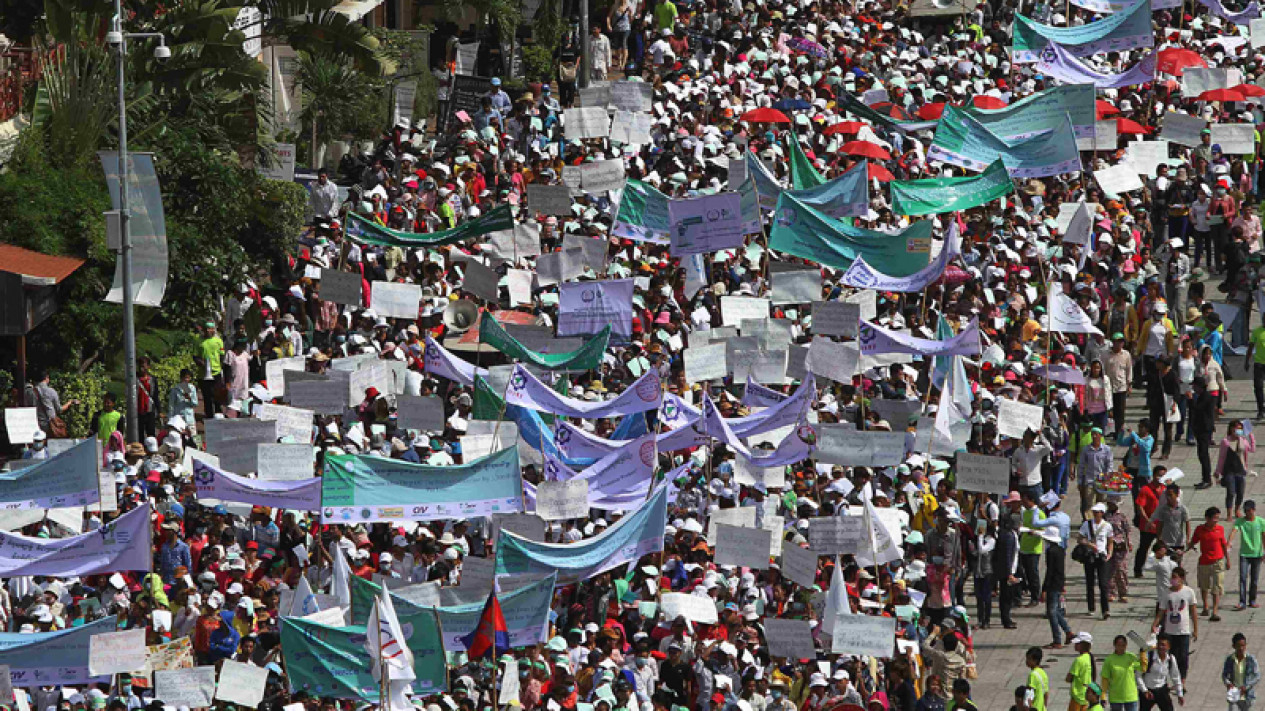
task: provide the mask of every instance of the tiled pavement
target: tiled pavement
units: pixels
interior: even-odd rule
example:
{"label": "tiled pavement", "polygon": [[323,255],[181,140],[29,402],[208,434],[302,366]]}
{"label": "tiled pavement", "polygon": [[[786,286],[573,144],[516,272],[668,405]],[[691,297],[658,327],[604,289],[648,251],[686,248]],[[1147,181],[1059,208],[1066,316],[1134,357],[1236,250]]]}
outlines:
{"label": "tiled pavement", "polygon": [[[1233,612],[1238,599],[1237,540],[1230,554],[1230,568],[1225,577],[1226,592],[1221,605],[1221,622],[1213,623],[1201,617],[1199,641],[1192,644],[1186,709],[1226,709],[1225,690],[1220,680],[1221,667],[1234,633],[1241,631],[1248,637],[1249,651],[1265,662],[1265,607]],[[1043,646],[1051,641],[1050,627],[1044,615],[1045,606],[1016,608],[1013,616],[1019,628],[1010,631],[1000,627],[995,598],[992,628],[974,633],[979,678],[973,682],[973,697],[980,709],[1003,711],[1012,705],[1014,689],[1026,681],[1025,652],[1030,646]],[[1111,639],[1132,630],[1146,638],[1149,634],[1155,600],[1154,574],[1145,572],[1142,579],[1130,579],[1129,603],[1112,602],[1110,620],[1088,615],[1083,567],[1069,559],[1067,563],[1067,616],[1074,633],[1084,631],[1093,634],[1096,660],[1111,652]],[[1163,464],[1183,470],[1183,500],[1192,516],[1192,528],[1202,521],[1202,513],[1208,506],[1224,507],[1224,488],[1217,486],[1198,492],[1191,487],[1199,481],[1200,469],[1195,448],[1175,443],[1170,459]],[[1230,396],[1218,426],[1210,456],[1215,467],[1217,445],[1229,420],[1254,416],[1255,406],[1250,375],[1242,369],[1243,356],[1228,355],[1227,363],[1235,378],[1227,383]],[[1076,654],[1070,646],[1057,651],[1045,650],[1044,666],[1051,681],[1050,709],[1066,709],[1070,698],[1068,684],[1063,681]],[[1265,478],[1248,476],[1246,497],[1265,502]],[[1137,390],[1129,402],[1127,420],[1133,422],[1143,417],[1145,404]],[[1072,517],[1074,529],[1080,525],[1079,496],[1071,490],[1063,505]],[[1265,473],[1265,441],[1260,452],[1249,457],[1248,468]],[[1190,586],[1198,592],[1195,582],[1196,555],[1188,553],[1182,561],[1190,574]],[[968,582],[966,600],[969,613],[974,616],[974,598]],[[1125,514],[1132,517],[1132,503],[1125,500]],[[1123,456],[1123,446],[1116,453]]]}

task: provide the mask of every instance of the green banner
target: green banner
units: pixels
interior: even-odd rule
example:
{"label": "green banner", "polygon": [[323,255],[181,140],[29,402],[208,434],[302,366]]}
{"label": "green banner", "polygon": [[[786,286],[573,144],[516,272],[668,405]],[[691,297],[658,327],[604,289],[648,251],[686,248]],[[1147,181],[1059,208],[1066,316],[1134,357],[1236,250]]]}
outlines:
{"label": "green banner", "polygon": [[565,370],[578,371],[595,370],[599,368],[611,334],[611,329],[609,325],[578,349],[567,353],[550,354],[538,353],[527,348],[520,342],[509,334],[499,322],[489,313],[485,311],[480,322],[480,342],[492,346],[514,361],[521,361],[548,370]]}
{"label": "green banner", "polygon": [[978,176],[927,179],[904,181],[891,181],[890,186],[894,211],[899,215],[913,216],[951,212],[976,207],[1014,192],[1013,182],[1003,162],[999,158]]}
{"label": "green banner", "polygon": [[465,222],[452,229],[431,233],[416,233],[392,229],[374,223],[367,218],[353,213],[347,213],[347,235],[359,242],[384,246],[394,246],[406,248],[442,246],[504,230],[513,230],[514,222],[509,205],[502,205],[476,219]]}
{"label": "green banner", "polygon": [[[493,391],[489,383],[482,376],[475,376],[473,404],[471,418],[477,420],[496,421],[498,418],[517,422],[521,422],[518,416],[518,411],[535,414],[546,424],[553,426],[555,417],[549,413],[528,411],[516,406],[510,406],[506,407],[502,395]],[[554,387],[555,392],[565,396],[569,396],[570,378],[564,377],[558,380]],[[505,413],[504,419],[500,417],[503,409]]]}
{"label": "green banner", "polygon": [[814,261],[818,263],[840,269],[847,269],[858,256],[863,256],[866,263],[879,272],[891,276],[909,276],[926,267],[930,260],[932,221],[920,221],[901,232],[892,234],[867,230],[850,225],[814,209],[787,192],[783,192],[777,204],[769,244],[771,249]]}
{"label": "green banner", "polygon": [[659,191],[652,186],[635,179],[628,179],[623,190],[612,228],[612,233],[620,237],[659,244],[668,244],[670,236],[670,223],[668,215],[668,196]]}
{"label": "green banner", "polygon": [[[364,626],[331,627],[300,618],[282,617],[280,634],[290,691],[306,691],[313,696],[355,700],[377,705],[380,695],[380,683],[373,677],[372,660],[366,648],[366,630]],[[434,609],[406,608],[398,606],[397,615],[414,658],[413,668],[416,678],[411,683],[415,694],[423,696],[446,691],[447,666],[437,613]]]}
{"label": "green banner", "polygon": [[789,167],[792,183],[792,189],[799,190],[817,187],[827,182],[826,178],[817,171],[803,151],[798,141],[796,134],[792,131],[789,138]]}

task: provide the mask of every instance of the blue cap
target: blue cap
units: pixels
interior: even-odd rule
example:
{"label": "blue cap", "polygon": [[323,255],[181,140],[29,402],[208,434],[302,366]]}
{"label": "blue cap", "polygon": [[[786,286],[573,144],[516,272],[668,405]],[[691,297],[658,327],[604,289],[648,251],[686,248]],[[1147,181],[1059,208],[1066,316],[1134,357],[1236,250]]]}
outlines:
{"label": "blue cap", "polygon": [[224,505],[220,504],[221,505],[216,505],[213,509],[213,513],[217,515],[228,515],[228,510]]}
{"label": "blue cap", "polygon": [[491,81],[492,86],[500,86],[502,81],[498,78],[493,78]]}

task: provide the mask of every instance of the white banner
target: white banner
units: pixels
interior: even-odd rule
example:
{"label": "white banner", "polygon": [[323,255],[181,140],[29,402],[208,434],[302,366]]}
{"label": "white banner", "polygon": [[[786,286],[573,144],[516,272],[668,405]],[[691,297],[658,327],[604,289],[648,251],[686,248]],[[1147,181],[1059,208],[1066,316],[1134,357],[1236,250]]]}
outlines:
{"label": "white banner", "polygon": [[669,222],[671,226],[671,253],[675,256],[699,253],[709,253],[742,246],[745,238],[745,232],[741,217],[740,197],[738,193],[721,193],[694,198],[670,200],[668,204]]}
{"label": "white banner", "polygon": [[831,643],[831,652],[838,654],[850,654],[880,658],[892,658],[895,645],[895,627],[896,619],[892,617],[879,617],[864,615],[841,615],[836,618]]}

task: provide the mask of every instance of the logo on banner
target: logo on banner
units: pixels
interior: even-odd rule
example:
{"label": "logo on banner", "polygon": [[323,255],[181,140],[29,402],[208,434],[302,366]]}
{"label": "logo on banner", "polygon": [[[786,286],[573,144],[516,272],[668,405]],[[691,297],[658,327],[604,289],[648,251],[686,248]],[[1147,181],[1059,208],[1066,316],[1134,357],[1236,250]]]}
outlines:
{"label": "logo on banner", "polygon": [[428,359],[438,359],[440,355],[439,350],[437,346],[433,344],[425,346],[425,357]]}
{"label": "logo on banner", "polygon": [[510,378],[510,385],[515,391],[519,391],[526,387],[526,378],[522,372],[516,369],[512,374]]}
{"label": "logo on banner", "polygon": [[796,428],[796,435],[801,441],[811,446],[816,446],[817,442],[817,434],[815,429],[809,424],[805,423],[800,425]]}
{"label": "logo on banner", "polygon": [[566,447],[570,442],[572,435],[570,430],[566,428],[560,428],[555,434],[555,442],[558,447]]}
{"label": "logo on banner", "polygon": [[780,211],[777,216],[777,221],[780,226],[787,227],[793,226],[797,221],[797,212],[792,208],[787,207]]}
{"label": "logo on banner", "polygon": [[651,466],[654,464],[656,453],[656,445],[654,441],[650,441],[642,444],[640,448],[640,454],[643,464],[647,466]]}
{"label": "logo on banner", "polygon": [[590,303],[599,299],[599,295],[597,289],[585,289],[581,291],[581,300],[586,303]]}
{"label": "logo on banner", "polygon": [[660,396],[661,388],[660,382],[657,374],[651,374],[654,376],[645,379],[637,385],[636,391],[638,396],[645,402],[652,402]]}
{"label": "logo on banner", "polygon": [[859,266],[854,262],[854,269],[850,269],[848,277],[849,282],[856,286],[863,288],[869,288],[877,283],[877,279],[874,272],[867,263],[861,262]]}
{"label": "logo on banner", "polygon": [[194,475],[195,485],[199,487],[210,487],[214,481],[214,474],[210,469],[203,466],[199,463],[195,466]]}
{"label": "logo on banner", "polygon": [[545,477],[546,481],[559,481],[559,469],[555,461],[551,459],[547,459],[545,466]]}
{"label": "logo on banner", "polygon": [[665,399],[662,405],[661,410],[663,417],[665,421],[675,421],[678,417],[679,413],[679,409],[676,403],[673,399]]}
{"label": "logo on banner", "polygon": [[863,322],[859,325],[858,332],[858,340],[864,345],[868,345],[874,343],[877,339],[878,333],[868,324]]}
{"label": "logo on banner", "polygon": [[1040,61],[1047,63],[1054,63],[1057,57],[1053,45],[1048,45],[1040,51]]}

